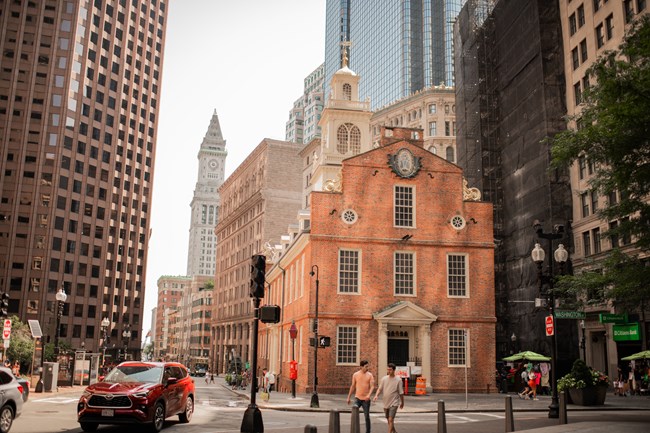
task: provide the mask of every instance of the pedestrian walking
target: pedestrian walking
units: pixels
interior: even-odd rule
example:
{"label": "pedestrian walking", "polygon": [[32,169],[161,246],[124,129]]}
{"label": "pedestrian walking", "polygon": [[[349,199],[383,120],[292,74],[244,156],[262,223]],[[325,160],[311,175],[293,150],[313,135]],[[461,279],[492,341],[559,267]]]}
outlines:
{"label": "pedestrian walking", "polygon": [[388,427],[388,433],[397,433],[394,422],[398,407],[403,410],[404,404],[404,392],[401,378],[395,376],[396,365],[390,362],[387,367],[387,375],[380,380],[379,385],[375,394],[373,401],[377,401],[379,394],[383,394],[382,397],[384,412],[387,419]]}
{"label": "pedestrian walking", "polygon": [[264,385],[267,390],[268,393],[271,394],[270,393],[272,389],[273,391],[276,380],[274,373],[265,368],[263,369],[264,379]]}
{"label": "pedestrian walking", "polygon": [[210,384],[209,383],[210,372],[206,371],[205,376],[205,380],[206,384]]}
{"label": "pedestrian walking", "polygon": [[210,383],[215,383],[214,378],[214,373],[210,373]]}
{"label": "pedestrian walking", "polygon": [[369,364],[367,360],[362,360],[360,363],[360,369],[352,375],[352,381],[347,398],[347,404],[350,404],[352,394],[354,393],[355,398],[354,405],[359,408],[363,408],[366,427],[366,433],[370,433],[371,431],[370,411],[371,395],[374,388],[374,377],[369,371]]}

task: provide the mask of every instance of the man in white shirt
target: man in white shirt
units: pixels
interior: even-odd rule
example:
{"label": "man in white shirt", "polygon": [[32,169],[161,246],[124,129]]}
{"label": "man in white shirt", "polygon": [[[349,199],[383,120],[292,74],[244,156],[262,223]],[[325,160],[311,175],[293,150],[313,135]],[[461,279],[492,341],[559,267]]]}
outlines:
{"label": "man in white shirt", "polygon": [[274,387],[276,380],[275,375],[270,371],[266,371],[268,370],[264,369],[264,377],[265,387],[267,388],[267,392],[271,393],[271,391]]}
{"label": "man in white shirt", "polygon": [[397,433],[394,424],[394,420],[399,406],[401,410],[404,406],[404,395],[402,381],[400,377],[395,376],[396,365],[390,362],[387,367],[387,375],[381,379],[373,400],[376,402],[380,393],[383,393],[383,404],[384,410],[388,423],[388,433]]}

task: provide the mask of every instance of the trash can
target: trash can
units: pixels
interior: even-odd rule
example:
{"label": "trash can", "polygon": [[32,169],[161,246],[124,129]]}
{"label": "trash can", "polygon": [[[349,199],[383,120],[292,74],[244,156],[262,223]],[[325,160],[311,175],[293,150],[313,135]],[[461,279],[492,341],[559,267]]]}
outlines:
{"label": "trash can", "polygon": [[58,372],[59,368],[59,364],[55,362],[45,362],[43,369],[43,376],[44,392],[52,392],[57,390]]}

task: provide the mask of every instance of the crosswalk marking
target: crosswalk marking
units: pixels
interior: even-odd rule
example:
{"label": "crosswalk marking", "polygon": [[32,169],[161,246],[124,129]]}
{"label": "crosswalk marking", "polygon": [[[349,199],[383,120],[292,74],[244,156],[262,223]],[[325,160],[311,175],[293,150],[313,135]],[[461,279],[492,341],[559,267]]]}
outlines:
{"label": "crosswalk marking", "polygon": [[80,399],[76,398],[56,397],[48,397],[50,398],[36,399],[32,400],[29,402],[38,403],[44,403],[63,404],[67,404],[72,402],[76,402]]}

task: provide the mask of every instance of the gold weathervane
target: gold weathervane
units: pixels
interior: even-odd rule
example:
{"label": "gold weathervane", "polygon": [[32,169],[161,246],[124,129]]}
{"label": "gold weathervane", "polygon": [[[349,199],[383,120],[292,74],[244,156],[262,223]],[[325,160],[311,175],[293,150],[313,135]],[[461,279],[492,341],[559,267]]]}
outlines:
{"label": "gold weathervane", "polygon": [[351,41],[345,40],[340,43],[341,47],[342,55],[342,68],[344,68],[348,67],[348,51],[349,49],[352,45]]}

